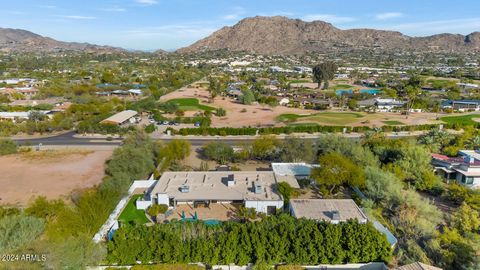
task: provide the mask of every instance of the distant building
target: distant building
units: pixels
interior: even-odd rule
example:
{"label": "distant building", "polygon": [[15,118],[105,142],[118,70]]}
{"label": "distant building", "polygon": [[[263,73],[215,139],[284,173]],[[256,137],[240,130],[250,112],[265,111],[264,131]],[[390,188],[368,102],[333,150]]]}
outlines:
{"label": "distant building", "polygon": [[283,98],[279,101],[279,105],[284,106],[288,105],[290,102],[291,101],[287,98]]}
{"label": "distant building", "polygon": [[459,111],[480,111],[480,100],[446,100],[442,102],[441,107],[441,108],[446,109],[451,109]]}
{"label": "distant building", "polygon": [[122,125],[135,123],[135,117],[138,113],[136,111],[130,110],[126,110],[121,112],[114,114],[116,115],[111,116],[104,120],[99,123],[105,124]]}
{"label": "distant building", "polygon": [[297,218],[303,218],[329,222],[336,224],[352,219],[356,219],[360,223],[367,223],[367,217],[352,199],[292,199],[290,202],[290,211],[291,215]]}
{"label": "distant building", "polygon": [[389,112],[402,107],[404,106],[405,102],[396,100],[397,99],[382,99],[378,98],[380,99],[375,99],[375,105],[378,111],[385,112]]}

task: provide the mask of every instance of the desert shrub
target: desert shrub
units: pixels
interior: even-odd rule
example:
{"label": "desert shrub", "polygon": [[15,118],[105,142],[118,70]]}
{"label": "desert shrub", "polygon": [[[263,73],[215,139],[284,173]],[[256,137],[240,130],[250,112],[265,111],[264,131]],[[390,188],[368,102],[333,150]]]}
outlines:
{"label": "desert shrub", "polygon": [[17,146],[15,142],[13,140],[9,139],[0,139],[0,156],[5,155],[13,154],[17,152]]}

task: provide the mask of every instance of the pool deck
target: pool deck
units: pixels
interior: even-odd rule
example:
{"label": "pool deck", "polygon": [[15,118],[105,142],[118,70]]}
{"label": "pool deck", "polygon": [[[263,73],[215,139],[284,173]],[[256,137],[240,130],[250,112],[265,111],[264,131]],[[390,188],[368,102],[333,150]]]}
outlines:
{"label": "pool deck", "polygon": [[210,220],[229,221],[233,221],[238,220],[236,213],[238,209],[238,206],[230,204],[211,203],[208,208],[202,207],[193,208],[193,205],[189,204],[185,204],[179,205],[173,210],[173,214],[167,217],[169,221],[173,219],[181,220],[182,216],[182,212],[184,212],[186,218],[191,218],[197,213],[198,220]]}

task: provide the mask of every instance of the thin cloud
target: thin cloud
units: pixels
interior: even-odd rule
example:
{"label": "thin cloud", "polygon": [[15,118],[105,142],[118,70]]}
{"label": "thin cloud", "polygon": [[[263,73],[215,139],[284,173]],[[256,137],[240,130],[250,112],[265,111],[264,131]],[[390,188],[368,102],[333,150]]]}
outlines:
{"label": "thin cloud", "polygon": [[347,17],[339,16],[332,14],[311,14],[303,17],[303,20],[308,21],[324,21],[335,24],[347,23],[355,21],[356,19],[352,17]]}
{"label": "thin cloud", "polygon": [[400,12],[387,12],[385,13],[380,13],[375,15],[375,18],[378,20],[387,20],[391,19],[400,18],[404,16],[404,14]]}
{"label": "thin cloud", "polygon": [[62,16],[59,16],[66,19],[81,20],[93,20],[97,18],[95,17],[89,16],[73,15],[66,15]]}
{"label": "thin cloud", "polygon": [[123,12],[127,11],[127,9],[119,7],[112,7],[110,8],[104,8],[99,10],[101,10],[109,12]]}
{"label": "thin cloud", "polygon": [[238,6],[233,8],[233,12],[229,14],[222,16],[222,19],[225,20],[237,20],[241,18],[246,12],[245,8],[241,7],[242,6]]}
{"label": "thin cloud", "polygon": [[139,4],[148,6],[158,4],[158,1],[156,0],[135,0],[135,2]]}
{"label": "thin cloud", "polygon": [[222,19],[227,20],[235,20],[239,19],[239,15],[237,14],[228,14],[224,16],[223,15]]}
{"label": "thin cloud", "polygon": [[475,31],[480,28],[480,18],[467,18],[463,19],[443,20],[424,22],[420,22],[400,24],[384,27],[394,30],[405,32],[414,35],[438,34],[439,33],[460,33],[467,34]]}

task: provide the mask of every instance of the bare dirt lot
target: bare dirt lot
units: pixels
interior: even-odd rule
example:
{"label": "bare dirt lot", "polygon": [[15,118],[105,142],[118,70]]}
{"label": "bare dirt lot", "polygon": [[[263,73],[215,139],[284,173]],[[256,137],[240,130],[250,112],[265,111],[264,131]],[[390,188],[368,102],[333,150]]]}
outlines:
{"label": "bare dirt lot", "polygon": [[101,182],[104,175],[104,166],[105,162],[112,154],[112,150],[100,151],[74,150],[52,150],[48,151],[34,152],[16,154],[0,157],[0,204],[25,206],[31,198],[37,196],[44,196],[50,199],[62,198],[66,198],[73,190],[91,187]]}
{"label": "bare dirt lot", "polygon": [[[442,115],[434,113],[412,113],[407,116],[400,113],[380,112],[370,114],[364,113],[355,113],[360,116],[355,119],[343,119],[346,112],[334,111],[319,111],[296,108],[291,108],[283,106],[277,106],[273,108],[266,105],[243,105],[228,97],[216,97],[213,103],[209,103],[210,94],[206,89],[190,87],[185,87],[161,97],[160,100],[164,102],[173,99],[190,98],[194,98],[198,99],[200,103],[213,107],[219,107],[223,108],[228,112],[225,117],[212,116],[212,127],[245,127],[247,126],[258,127],[282,126],[286,123],[279,122],[277,117],[283,114],[293,114],[306,116],[311,115],[312,117],[299,118],[296,122],[300,124],[313,123],[324,125],[341,125],[378,127],[391,124],[396,125],[417,125],[439,123],[436,118]],[[184,116],[192,116],[198,112],[192,111],[187,111]],[[338,114],[338,121],[332,120],[332,114]],[[330,114],[328,118],[325,113]],[[344,123],[341,121],[348,121]]]}

